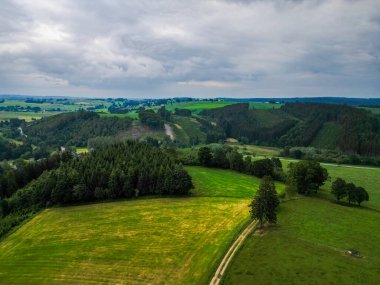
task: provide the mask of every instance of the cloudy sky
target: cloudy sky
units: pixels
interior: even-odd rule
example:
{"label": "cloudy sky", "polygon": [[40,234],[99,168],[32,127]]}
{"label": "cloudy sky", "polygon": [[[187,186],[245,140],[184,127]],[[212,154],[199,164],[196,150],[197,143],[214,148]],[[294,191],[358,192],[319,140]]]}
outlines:
{"label": "cloudy sky", "polygon": [[188,96],[199,97],[282,97],[309,96],[380,97],[380,0],[267,0],[214,1],[180,0],[102,0],[83,1],[79,0],[1,0],[0,17],[0,94],[12,94],[123,97],[135,98]]}

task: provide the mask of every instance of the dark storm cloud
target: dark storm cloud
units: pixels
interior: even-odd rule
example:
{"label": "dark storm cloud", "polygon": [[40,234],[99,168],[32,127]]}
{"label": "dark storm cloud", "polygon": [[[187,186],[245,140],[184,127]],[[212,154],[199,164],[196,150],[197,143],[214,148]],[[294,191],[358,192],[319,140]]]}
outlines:
{"label": "dark storm cloud", "polygon": [[2,2],[0,13],[0,93],[23,93],[43,95],[128,96],[238,96],[379,96],[380,84],[379,58],[380,54],[380,1],[321,1],[293,1],[287,0],[257,1],[118,1],[37,1],[15,0]]}

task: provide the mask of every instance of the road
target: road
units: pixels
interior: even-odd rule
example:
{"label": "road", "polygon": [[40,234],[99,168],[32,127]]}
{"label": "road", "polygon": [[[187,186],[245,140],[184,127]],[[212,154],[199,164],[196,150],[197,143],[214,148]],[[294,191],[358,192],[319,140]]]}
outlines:
{"label": "road", "polygon": [[227,268],[237,251],[243,243],[245,239],[252,231],[256,229],[258,222],[259,221],[255,220],[249,224],[234,242],[229,249],[223,258],[218,267],[213,277],[210,282],[210,285],[218,285],[220,282]]}

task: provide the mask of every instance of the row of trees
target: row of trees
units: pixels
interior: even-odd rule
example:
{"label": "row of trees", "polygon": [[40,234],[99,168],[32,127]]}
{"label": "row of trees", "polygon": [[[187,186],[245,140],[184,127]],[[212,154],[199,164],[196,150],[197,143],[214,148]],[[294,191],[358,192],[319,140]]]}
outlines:
{"label": "row of trees", "polygon": [[259,177],[268,176],[272,177],[274,179],[281,181],[285,181],[285,176],[282,170],[282,166],[281,161],[277,158],[269,158],[252,161],[251,157],[247,156],[243,159],[243,155],[236,150],[230,147],[226,146],[216,147],[212,148],[208,147],[203,147],[199,148],[198,153],[198,161],[200,165],[208,167],[215,167],[219,168],[230,169],[240,172]]}
{"label": "row of trees", "polygon": [[60,204],[98,200],[151,195],[186,195],[192,187],[192,180],[186,171],[177,163],[172,155],[160,149],[151,147],[146,144],[131,141],[124,143],[108,146],[93,151],[86,155],[70,160],[54,170],[44,172],[41,176],[13,194],[10,198],[2,200],[1,211],[3,215],[28,210],[40,208],[55,204]]}
{"label": "row of trees", "polygon": [[[288,175],[288,180],[289,186],[296,190],[300,194],[309,195],[318,191],[319,187],[327,180],[328,175],[327,170],[320,166],[319,162],[311,161],[300,161],[300,162],[290,164]],[[261,227],[266,220],[270,223],[276,223],[277,219],[276,211],[279,204],[279,201],[272,178],[269,176],[264,176],[258,190],[255,195],[253,200],[250,205],[251,218],[258,220]],[[360,206],[363,201],[368,201],[369,197],[368,192],[362,187],[358,187],[352,183],[347,183],[344,179],[338,178],[332,183],[331,192],[336,198],[338,202],[346,198],[349,204],[356,203]]]}
{"label": "row of trees", "polygon": [[342,178],[338,178],[332,183],[331,192],[331,193],[336,197],[337,201],[341,201],[343,199],[347,199],[348,203],[350,204],[355,202],[360,206],[363,201],[368,201],[369,199],[369,195],[367,191],[362,187],[358,187],[353,183],[348,183],[344,180]]}

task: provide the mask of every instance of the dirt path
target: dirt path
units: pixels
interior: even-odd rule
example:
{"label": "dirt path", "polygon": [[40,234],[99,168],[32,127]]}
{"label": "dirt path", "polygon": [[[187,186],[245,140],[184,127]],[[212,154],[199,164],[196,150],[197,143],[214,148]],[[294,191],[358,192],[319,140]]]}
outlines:
{"label": "dirt path", "polygon": [[258,223],[255,219],[254,221],[249,224],[234,242],[229,249],[223,258],[218,267],[213,277],[210,282],[210,285],[218,285],[220,282],[222,278],[224,273],[232,259],[244,241],[247,236],[254,230],[255,230]]}
{"label": "dirt path", "polygon": [[173,131],[170,125],[166,124],[164,124],[166,136],[167,134],[173,142],[174,139],[174,136]]}

